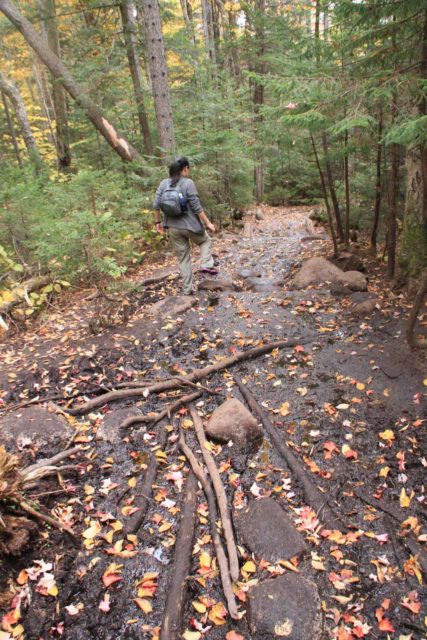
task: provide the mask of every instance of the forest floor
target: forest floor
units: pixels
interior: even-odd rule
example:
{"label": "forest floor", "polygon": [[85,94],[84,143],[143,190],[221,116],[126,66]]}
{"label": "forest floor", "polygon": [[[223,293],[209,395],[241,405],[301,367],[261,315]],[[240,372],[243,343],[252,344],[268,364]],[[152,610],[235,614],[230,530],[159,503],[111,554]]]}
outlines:
{"label": "forest floor", "polygon": [[[160,281],[129,292],[126,307],[103,309],[115,326],[99,321],[100,310],[86,291],[69,299],[68,305],[52,311],[37,328],[15,337],[2,347],[2,433],[9,450],[19,451],[23,466],[78,444],[82,448],[63,463],[76,466],[40,482],[29,494],[47,512],[73,528],[76,538],[41,523],[28,548],[18,557],[2,556],[0,582],[4,615],[0,638],[90,640],[170,638],[228,640],[286,637],[296,640],[372,638],[419,639],[427,637],[426,429],[427,371],[425,354],[408,349],[404,337],[408,310],[404,297],[385,288],[384,268],[360,248],[371,295],[376,294],[376,306],[360,317],[353,310],[365,295],[330,291],[329,287],[291,290],[289,276],[310,256],[331,254],[329,240],[314,240],[308,207],[265,209],[263,222],[251,218],[240,235],[226,230],[215,241],[222,284],[219,291],[200,290],[193,299],[181,297],[172,256],[153,275],[173,274]],[[305,476],[293,471],[266,430],[259,444],[209,444],[224,485],[238,538],[240,574],[233,587],[240,619],[231,619],[221,584],[206,499],[201,489],[196,493],[194,541],[186,555],[185,547],[192,534],[192,496],[188,462],[177,446],[180,429],[199,460],[203,459],[187,404],[161,422],[120,427],[127,417],[158,412],[179,397],[198,391],[188,386],[105,402],[101,394],[139,381],[150,384],[217,363],[223,358],[278,340],[290,343],[256,358],[242,361],[199,380],[204,387],[193,405],[204,421],[229,396],[245,401],[233,377],[237,373],[268,416],[284,448],[295,456]],[[321,491],[326,506],[318,514],[312,509],[307,483]],[[180,628],[160,635],[166,607]],[[81,416],[69,414],[92,397],[100,401]],[[173,589],[184,562],[184,600]],[[47,402],[15,407],[35,397]],[[187,523],[181,517],[186,499]]]}

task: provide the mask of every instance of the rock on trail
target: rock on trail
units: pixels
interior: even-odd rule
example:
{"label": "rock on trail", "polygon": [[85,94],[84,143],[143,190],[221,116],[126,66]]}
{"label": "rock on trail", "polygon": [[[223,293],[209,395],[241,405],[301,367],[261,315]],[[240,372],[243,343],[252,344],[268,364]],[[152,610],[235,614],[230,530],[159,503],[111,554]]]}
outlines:
{"label": "rock on trail", "polygon": [[327,282],[333,284],[340,284],[345,286],[354,291],[365,291],[367,288],[367,279],[363,274],[357,271],[343,271],[323,257],[314,257],[306,261],[301,268],[292,281],[292,286],[296,289],[304,289],[312,285],[319,285]]}
{"label": "rock on trail", "polygon": [[209,437],[220,442],[227,443],[231,441],[240,449],[250,451],[259,444],[263,436],[263,431],[257,421],[241,402],[235,398],[227,400],[214,411],[206,426],[206,432]]}

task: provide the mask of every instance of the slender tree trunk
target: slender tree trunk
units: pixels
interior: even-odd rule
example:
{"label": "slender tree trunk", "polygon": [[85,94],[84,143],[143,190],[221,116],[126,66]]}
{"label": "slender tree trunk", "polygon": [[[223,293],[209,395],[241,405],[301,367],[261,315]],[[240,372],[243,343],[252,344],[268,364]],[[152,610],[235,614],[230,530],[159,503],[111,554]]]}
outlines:
{"label": "slender tree trunk", "polygon": [[[422,218],[427,226],[427,144],[424,142],[421,146],[421,161],[422,171],[423,189],[422,212]],[[425,83],[427,79],[427,8],[424,12],[423,36],[422,43],[422,51],[420,71],[421,80]],[[421,116],[427,116],[427,100],[424,92],[420,103],[420,112]]]}
{"label": "slender tree trunk", "polygon": [[215,0],[210,0],[211,4],[212,24],[213,38],[215,50],[215,58],[217,63],[221,65],[220,44],[220,38],[221,34],[220,29],[220,14],[218,5]]}
{"label": "slender tree trunk", "polygon": [[201,0],[202,14],[203,31],[205,43],[206,53],[207,59],[214,65],[216,65],[216,54],[215,49],[214,34],[212,12],[212,8],[210,0]]}
{"label": "slender tree trunk", "polygon": [[165,52],[162,29],[159,0],[140,0],[143,16],[150,74],[152,86],[157,124],[162,157],[166,160],[175,148],[175,139],[172,112]]}
{"label": "slender tree trunk", "polygon": [[235,4],[234,0],[230,0],[228,3],[227,18],[227,32],[230,63],[230,67],[233,75],[237,80],[241,78],[241,71],[239,53],[238,45],[236,39],[237,19],[236,17]]}
{"label": "slender tree trunk", "polygon": [[335,189],[331,165],[329,155],[329,149],[328,138],[326,132],[322,132],[322,143],[324,154],[324,159],[326,172],[327,182],[331,198],[335,218],[338,238],[340,242],[344,242],[344,234],[341,217],[341,213]]}
{"label": "slender tree trunk", "polygon": [[134,15],[134,4],[132,0],[122,0],[120,4],[120,10],[128,61],[131,76],[134,89],[135,100],[136,104],[140,131],[143,139],[146,153],[151,156],[154,155],[154,151],[148,119],[145,108],[143,87],[144,81],[138,53],[137,42],[137,27]]}
{"label": "slender tree trunk", "polygon": [[370,240],[371,250],[372,253],[376,254],[377,238],[381,209],[382,189],[382,173],[381,169],[382,155],[382,150],[383,142],[382,144],[383,126],[383,110],[381,106],[380,110],[378,122],[377,145],[376,166],[375,204],[374,211],[374,217]]}
{"label": "slender tree trunk", "polygon": [[[264,103],[264,87],[262,82],[255,80],[253,96],[255,131],[255,136],[257,140],[257,147],[255,159],[254,177],[255,183],[255,197],[257,202],[261,202],[264,194],[264,160],[263,153],[260,147],[260,132],[263,122],[262,106]],[[264,26],[265,0],[256,0],[254,21],[255,25],[256,59],[254,69],[257,74],[263,76],[265,73],[265,33]]]}
{"label": "slender tree trunk", "polygon": [[0,0],[0,11],[11,21],[24,37],[28,44],[35,51],[57,81],[61,83],[67,91],[85,112],[87,116],[105,139],[121,158],[127,161],[140,160],[142,159],[138,151],[122,136],[118,133],[114,127],[105,117],[101,110],[74,80],[71,74],[61,60],[47,47],[42,38],[35,30],[31,23],[21,14],[11,0]]}
{"label": "slender tree trunk", "polygon": [[338,249],[336,235],[333,223],[331,211],[324,176],[317,151],[313,135],[311,135],[311,140],[316,163],[320,178],[323,196],[325,202],[330,230],[334,248],[334,257],[338,257]]}
{"label": "slender tree trunk", "polygon": [[[391,166],[389,182],[389,188],[388,195],[389,199],[388,222],[387,245],[387,275],[390,280],[395,276],[396,259],[397,229],[397,215],[399,188],[399,171],[400,151],[399,144],[391,143],[390,148]],[[392,122],[395,121],[397,114],[397,95],[394,91],[392,101]]]}
{"label": "slender tree trunk", "polygon": [[10,113],[9,107],[7,101],[7,97],[4,91],[2,89],[1,92],[2,100],[5,111],[6,119],[14,150],[17,159],[18,165],[22,170],[23,167],[22,159],[20,153],[14,126]]}
{"label": "slender tree trunk", "polygon": [[25,106],[18,88],[4,76],[0,70],[0,89],[10,100],[13,106],[21,131],[28,154],[30,160],[36,173],[40,172],[43,166],[36,142],[30,126]]}
{"label": "slender tree trunk", "polygon": [[192,14],[192,10],[191,5],[188,0],[180,0],[181,7],[184,20],[186,27],[187,33],[190,40],[195,47],[197,46],[197,42],[194,25]]}
{"label": "slender tree trunk", "polygon": [[[68,121],[68,115],[65,91],[61,83],[57,79],[52,79],[52,97],[56,126],[56,134],[55,138],[58,161],[58,168],[61,170],[68,170],[72,162]],[[56,0],[41,0],[38,3],[41,9],[42,13],[46,36],[46,42],[51,51],[59,58],[61,57],[59,34],[58,34],[56,18]]]}
{"label": "slender tree trunk", "polygon": [[345,133],[344,143],[345,147],[344,164],[344,174],[345,196],[345,236],[344,241],[347,248],[349,247],[350,235],[350,193],[349,170],[348,145],[348,130],[346,130]]}

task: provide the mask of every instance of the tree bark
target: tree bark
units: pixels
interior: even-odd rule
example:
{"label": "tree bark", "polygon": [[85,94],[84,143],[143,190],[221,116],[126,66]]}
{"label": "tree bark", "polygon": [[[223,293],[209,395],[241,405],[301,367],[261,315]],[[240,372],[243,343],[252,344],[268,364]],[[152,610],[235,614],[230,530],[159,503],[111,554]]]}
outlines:
{"label": "tree bark", "polygon": [[348,145],[348,129],[345,132],[344,144],[345,148],[344,163],[344,174],[345,196],[345,238],[344,236],[345,245],[348,249],[350,240],[350,193],[349,170]]}
{"label": "tree bark", "polygon": [[189,0],[180,0],[181,7],[184,20],[186,27],[187,33],[192,43],[196,48],[197,45],[197,41],[194,26],[192,15],[192,9]]}
{"label": "tree bark", "polygon": [[344,234],[341,217],[341,213],[335,189],[331,165],[329,155],[329,147],[327,133],[323,131],[322,136],[322,143],[324,154],[324,159],[326,172],[327,182],[330,194],[336,223],[338,240],[342,243],[344,240]]}
{"label": "tree bark", "polygon": [[216,65],[216,56],[214,38],[213,22],[212,13],[212,7],[209,0],[201,0],[202,16],[203,33],[205,42],[206,56],[208,60],[214,65]]}
{"label": "tree bark", "polygon": [[[264,16],[265,12],[265,0],[256,0],[254,21],[255,25],[255,35],[256,49],[254,70],[259,75],[263,76],[265,73],[265,59],[264,61],[265,49]],[[255,81],[253,96],[255,131],[255,136],[259,143],[259,131],[263,123],[263,117],[261,108],[264,103],[264,87],[262,82]],[[259,148],[256,152],[254,173],[255,187],[255,196],[257,203],[262,201],[264,193],[264,160],[262,151]]]}
{"label": "tree bark", "polygon": [[418,339],[415,334],[415,329],[418,315],[422,304],[427,293],[427,268],[422,274],[420,284],[414,300],[414,302],[408,319],[406,331],[406,336],[409,346],[414,347],[427,348],[427,339]]}
{"label": "tree bark", "polygon": [[233,75],[238,81],[241,77],[241,72],[239,51],[236,39],[237,19],[235,9],[235,1],[233,0],[228,1],[227,18],[227,28],[226,26],[228,42],[230,66]]}
{"label": "tree bark", "polygon": [[13,122],[10,113],[9,107],[7,101],[7,97],[4,91],[2,89],[1,92],[2,100],[5,111],[6,119],[14,150],[17,159],[18,165],[22,170],[23,166],[18,144],[15,130]]}
{"label": "tree bark", "polygon": [[133,0],[122,0],[119,6],[121,15],[125,43],[129,67],[132,80],[140,130],[144,143],[146,153],[150,156],[154,156],[154,149],[148,119],[145,108],[143,87],[144,81],[138,53],[137,42],[137,35],[136,21],[134,15],[134,5]]}
{"label": "tree bark", "polygon": [[140,0],[143,15],[149,68],[152,86],[157,125],[162,157],[166,161],[175,148],[175,139],[170,94],[168,82],[168,75],[162,29],[159,0]]}
{"label": "tree bark", "polygon": [[36,173],[40,172],[42,168],[42,161],[39,152],[28,118],[25,106],[18,88],[4,76],[4,75],[0,70],[0,89],[10,100],[14,109],[28,153],[29,158],[33,166]]}
{"label": "tree bark", "polygon": [[[388,224],[387,243],[387,275],[390,280],[395,276],[396,259],[397,229],[397,213],[399,189],[399,173],[398,175],[400,156],[400,149],[398,143],[391,143],[390,148],[391,164],[388,195],[389,199]],[[392,122],[396,120],[398,106],[397,105],[397,95],[394,91],[392,99]]]}
{"label": "tree bark", "polygon": [[[68,122],[68,114],[65,91],[61,83],[57,79],[52,79],[52,98],[55,117],[56,129],[56,134],[55,138],[58,161],[58,169],[67,171],[71,165],[72,160],[70,144],[70,138]],[[55,0],[42,0],[39,4],[41,8],[46,35],[46,42],[51,51],[59,58],[61,57],[59,34],[58,34],[56,18],[56,4]]]}
{"label": "tree bark", "polygon": [[382,106],[379,113],[378,125],[377,142],[376,171],[375,200],[374,217],[370,240],[371,251],[376,254],[377,240],[377,236],[381,209],[382,191],[382,172],[381,170],[382,154],[383,115]]}
{"label": "tree bark", "polygon": [[67,91],[83,110],[96,128],[121,158],[126,161],[142,160],[139,153],[124,137],[120,135],[112,124],[106,118],[101,110],[75,81],[73,77],[61,60],[48,48],[42,38],[36,31],[32,25],[18,10],[11,0],[0,0],[0,10],[15,26],[23,36],[31,48],[35,51],[54,77]]}
{"label": "tree bark", "polygon": [[331,235],[333,241],[334,251],[334,257],[338,257],[338,249],[336,235],[333,223],[331,211],[323,171],[319,159],[313,135],[311,135],[311,140],[314,154],[320,178],[323,196],[325,203]]}

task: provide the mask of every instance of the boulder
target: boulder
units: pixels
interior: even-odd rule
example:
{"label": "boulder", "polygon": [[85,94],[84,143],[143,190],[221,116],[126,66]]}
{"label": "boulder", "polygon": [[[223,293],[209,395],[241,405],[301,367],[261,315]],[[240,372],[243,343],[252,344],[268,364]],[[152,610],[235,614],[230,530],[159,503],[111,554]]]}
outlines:
{"label": "boulder", "polygon": [[349,271],[345,272],[324,258],[320,257],[315,257],[306,261],[293,279],[292,284],[295,289],[303,289],[311,285],[318,285],[327,282],[333,284],[338,284],[346,286],[353,291],[365,291],[367,288],[367,281],[364,275],[357,271]]}
{"label": "boulder", "polygon": [[256,501],[251,501],[248,507],[241,510],[236,510],[233,516],[233,521],[240,540],[256,557],[264,559],[272,563],[276,563],[280,560],[287,560],[295,556],[299,556],[304,550],[304,540],[284,511],[273,498],[264,498]]}
{"label": "boulder", "polygon": [[358,316],[362,316],[371,314],[376,308],[378,300],[374,298],[371,298],[364,301],[358,303],[353,306],[351,310],[351,314]]}
{"label": "boulder", "polygon": [[256,220],[261,221],[265,219],[264,213],[263,213],[261,209],[257,209],[255,213],[255,218]]}
{"label": "boulder", "polygon": [[229,279],[204,278],[206,279],[201,280],[198,286],[198,290],[217,291],[233,291],[237,290],[237,288],[233,281]]}
{"label": "boulder", "polygon": [[215,440],[225,443],[232,441],[238,448],[246,450],[251,450],[255,448],[259,445],[263,437],[263,431],[257,421],[241,402],[235,398],[227,400],[214,411],[206,426],[206,432],[209,437]]}
{"label": "boulder", "polygon": [[70,440],[74,431],[65,419],[60,415],[53,413],[42,407],[35,406],[21,409],[10,413],[3,418],[0,423],[1,442],[9,449],[21,448],[25,446],[33,446],[37,448],[42,448],[48,445],[55,447],[63,442]]}
{"label": "boulder", "polygon": [[320,600],[318,590],[315,584],[299,574],[289,573],[264,582],[250,589],[248,593],[248,607],[247,614],[250,630],[254,638],[266,640],[285,637],[291,640],[318,640],[321,636],[321,623]]}
{"label": "boulder", "polygon": [[147,314],[151,316],[163,318],[170,317],[174,317],[183,313],[189,309],[197,303],[197,299],[192,296],[187,296],[183,295],[181,296],[168,296],[150,306],[147,311]]}
{"label": "boulder", "polygon": [[332,259],[332,262],[342,270],[346,272],[349,271],[356,271],[365,272],[365,266],[363,262],[359,256],[350,252],[346,251],[341,253],[337,258]]}

